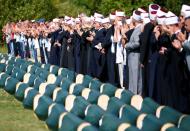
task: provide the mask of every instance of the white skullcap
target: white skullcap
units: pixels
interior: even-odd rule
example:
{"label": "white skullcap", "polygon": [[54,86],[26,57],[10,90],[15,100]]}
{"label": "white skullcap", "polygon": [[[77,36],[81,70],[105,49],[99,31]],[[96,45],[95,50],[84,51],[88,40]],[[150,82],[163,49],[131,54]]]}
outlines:
{"label": "white skullcap", "polygon": [[124,17],[125,16],[125,12],[121,11],[116,11],[115,15],[116,13],[116,16],[120,17]]}
{"label": "white skullcap", "polygon": [[132,18],[136,20],[136,21],[140,21],[141,19],[141,12],[136,10],[134,10],[133,13]]}
{"label": "white skullcap", "polygon": [[179,19],[178,18],[175,14],[170,11],[166,14],[165,22],[164,20],[165,25],[171,25],[179,23]]}
{"label": "white skullcap", "polygon": [[159,10],[160,6],[156,4],[150,4],[149,7],[149,16],[151,20],[155,20],[157,16],[157,11]]}
{"label": "white skullcap", "polygon": [[110,23],[110,19],[108,17],[103,19],[102,20],[102,24],[109,23]]}

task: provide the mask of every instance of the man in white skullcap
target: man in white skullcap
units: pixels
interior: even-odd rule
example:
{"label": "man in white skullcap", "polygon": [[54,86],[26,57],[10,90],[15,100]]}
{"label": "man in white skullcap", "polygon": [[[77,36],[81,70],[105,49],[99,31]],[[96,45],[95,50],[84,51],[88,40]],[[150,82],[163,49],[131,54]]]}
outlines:
{"label": "man in white skullcap", "polygon": [[160,6],[156,4],[150,4],[149,7],[149,14],[150,22],[144,25],[144,27],[143,31],[141,35],[141,39],[139,40],[141,40],[140,55],[140,61],[142,70],[143,82],[143,96],[148,96],[149,89],[148,85],[149,81],[149,77],[148,75],[150,71],[148,66],[149,66],[150,47],[151,43],[150,38],[152,34],[153,30],[156,25],[156,22],[157,12],[160,8]]}
{"label": "man in white skullcap", "polygon": [[135,27],[133,32],[128,43],[125,46],[125,47],[128,52],[128,59],[129,77],[129,90],[135,94],[142,94],[142,77],[140,65],[140,37],[142,25],[141,12],[137,10],[136,9],[133,13],[132,17],[132,21]]}

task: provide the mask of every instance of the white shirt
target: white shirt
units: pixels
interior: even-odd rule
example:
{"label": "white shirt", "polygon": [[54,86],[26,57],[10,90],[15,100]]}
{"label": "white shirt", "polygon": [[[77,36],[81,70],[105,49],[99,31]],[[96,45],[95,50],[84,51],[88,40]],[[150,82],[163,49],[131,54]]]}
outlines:
{"label": "white shirt", "polygon": [[34,48],[37,49],[39,48],[39,45],[38,38],[34,38],[33,40]]}
{"label": "white shirt", "polygon": [[[126,65],[126,52],[125,47],[124,49],[121,43],[122,42],[119,42],[117,43],[116,56],[116,63],[119,64],[124,63],[122,64]],[[119,38],[119,41],[121,41],[121,35]]]}

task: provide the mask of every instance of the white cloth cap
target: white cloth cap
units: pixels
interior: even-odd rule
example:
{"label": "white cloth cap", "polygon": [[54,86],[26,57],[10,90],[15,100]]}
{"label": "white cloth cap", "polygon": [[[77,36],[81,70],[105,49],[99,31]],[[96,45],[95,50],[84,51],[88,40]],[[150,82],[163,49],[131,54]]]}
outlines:
{"label": "white cloth cap", "polygon": [[57,23],[58,21],[59,23],[60,19],[56,18],[52,20],[54,21],[53,22]]}
{"label": "white cloth cap", "polygon": [[[161,25],[166,24],[164,23],[166,18],[167,13],[163,11],[160,9],[157,11],[157,18],[156,19],[158,24]],[[174,14],[172,13],[168,13],[172,15]]]}
{"label": "white cloth cap", "polygon": [[103,15],[98,13],[94,13],[94,17],[97,18],[103,18]]}
{"label": "white cloth cap", "polygon": [[133,13],[132,18],[136,20],[136,21],[140,21],[141,19],[141,12],[136,10],[134,10]]}
{"label": "white cloth cap", "polygon": [[157,23],[160,25],[164,25],[165,23],[165,21],[166,17],[164,16],[160,16],[162,17],[157,17]]}
{"label": "white cloth cap", "polygon": [[181,15],[185,17],[185,14],[186,16],[188,12],[189,14],[188,10],[190,10],[190,6],[183,4],[185,5],[182,5],[181,11]]}
{"label": "white cloth cap", "polygon": [[157,14],[157,12],[160,8],[160,6],[156,4],[150,4],[149,7],[149,16],[151,20],[156,20]]}
{"label": "white cloth cap", "polygon": [[65,20],[69,20],[72,19],[68,16],[65,16],[64,19]]}
{"label": "white cloth cap", "polygon": [[163,11],[160,9],[157,11],[157,17],[166,16],[167,13]]}
{"label": "white cloth cap", "polygon": [[190,17],[190,10],[187,10],[184,12],[184,16],[185,18]]}
{"label": "white cloth cap", "polygon": [[110,19],[108,17],[103,19],[102,20],[102,24],[109,23],[110,23]]}
{"label": "white cloth cap", "polygon": [[150,22],[149,15],[148,13],[141,13],[141,19],[142,19],[144,24],[146,24]]}
{"label": "white cloth cap", "polygon": [[102,23],[102,19],[100,18],[95,18],[95,22]]}
{"label": "white cloth cap", "polygon": [[111,20],[115,20],[116,16],[117,15],[110,14],[109,17]]}
{"label": "white cloth cap", "polygon": [[125,16],[125,12],[121,11],[116,11],[116,16],[120,17],[124,17]]}
{"label": "white cloth cap", "polygon": [[179,19],[173,12],[169,11],[166,15],[165,22],[164,20],[165,25],[170,25],[179,23]]}

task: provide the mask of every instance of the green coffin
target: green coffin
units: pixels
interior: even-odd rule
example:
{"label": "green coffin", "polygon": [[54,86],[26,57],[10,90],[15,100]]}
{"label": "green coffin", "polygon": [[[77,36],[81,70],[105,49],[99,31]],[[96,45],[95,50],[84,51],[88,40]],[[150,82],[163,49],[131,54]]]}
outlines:
{"label": "green coffin", "polygon": [[38,77],[34,80],[34,89],[39,90],[39,86],[43,83],[45,82],[45,81]]}
{"label": "green coffin", "polygon": [[74,83],[70,85],[69,89],[69,93],[74,95],[79,96],[81,95],[82,91],[85,87],[81,84],[74,84]]}
{"label": "green coffin", "polygon": [[95,90],[99,91],[100,90],[100,86],[103,84],[97,79],[93,79],[89,84],[89,88]]}
{"label": "green coffin", "polygon": [[35,71],[40,67],[38,67],[34,65],[29,65],[27,69],[27,72],[33,74],[35,74]]}
{"label": "green coffin", "polygon": [[103,109],[96,105],[90,105],[86,108],[85,112],[85,116],[84,120],[88,122],[97,127],[99,126],[99,121],[105,113],[105,111]]}
{"label": "green coffin", "polygon": [[119,112],[120,108],[126,103],[123,102],[117,98],[115,97],[111,97],[113,98],[110,98],[108,103],[107,112],[116,116],[119,117]]}
{"label": "green coffin", "polygon": [[38,76],[28,73],[27,73],[24,75],[23,82],[26,83],[31,87],[35,86],[34,85],[34,81],[37,77]]}
{"label": "green coffin", "polygon": [[19,82],[18,84],[17,82],[15,93],[15,98],[20,101],[23,101],[24,97],[24,94],[25,90],[30,86],[28,84]]}
{"label": "green coffin", "polygon": [[63,90],[60,88],[61,89],[58,88],[54,90],[53,95],[53,101],[57,103],[63,104],[63,102],[65,102],[66,97],[70,94],[68,92]]}
{"label": "green coffin", "polygon": [[39,76],[41,79],[46,80],[47,80],[49,73],[49,72],[42,69],[41,68],[37,68],[35,72],[35,75]]}
{"label": "green coffin", "polygon": [[57,82],[53,83],[60,87],[61,85],[62,79],[63,81],[63,76],[59,75],[59,77],[58,75],[56,81]]}
{"label": "green coffin", "polygon": [[27,72],[25,72],[18,68],[14,68],[11,75],[13,77],[20,81],[23,81],[23,78],[26,73]]}
{"label": "green coffin", "polygon": [[23,103],[24,108],[31,109],[33,108],[33,103],[34,97],[38,94],[40,93],[35,89],[31,87],[28,87],[25,91]]}
{"label": "green coffin", "polygon": [[60,75],[64,77],[65,78],[67,78],[68,74],[68,72],[69,70],[65,68],[60,68],[58,72],[58,75]]}
{"label": "green coffin", "polygon": [[102,95],[97,91],[92,89],[86,88],[84,88],[81,95],[90,103],[92,104],[96,104],[100,95]]}
{"label": "green coffin", "polygon": [[39,89],[39,93],[46,96],[51,97],[52,97],[54,89],[58,87],[54,84],[42,83],[41,85],[40,83]]}
{"label": "green coffin", "polygon": [[2,72],[1,74],[0,72],[0,87],[5,87],[5,82],[8,77],[11,77],[7,74]]}
{"label": "green coffin", "polygon": [[74,101],[73,107],[70,112],[83,119],[85,116],[85,110],[89,104],[90,103],[86,101],[83,97],[80,96],[76,97],[76,99]]}
{"label": "green coffin", "polygon": [[70,71],[69,69],[68,73],[67,78],[72,81],[74,81],[76,77],[77,74],[73,71]]}
{"label": "green coffin", "polygon": [[180,118],[183,114],[175,110],[174,109],[167,106],[161,106],[157,109],[156,114],[157,118],[158,118],[166,123],[169,123],[178,124],[178,122]]}
{"label": "green coffin", "polygon": [[11,75],[12,73],[12,71],[14,67],[13,65],[9,65],[7,66],[6,67],[5,72],[6,74]]}
{"label": "green coffin", "polygon": [[36,66],[39,67],[43,66],[42,65],[42,64],[38,62],[37,62],[33,64]]}
{"label": "green coffin", "polygon": [[115,95],[115,90],[116,92],[117,88],[111,84],[107,83],[103,84],[100,86],[100,93],[105,94],[111,97]]}
{"label": "green coffin", "polygon": [[48,118],[46,120],[46,124],[47,124],[49,129],[54,131],[58,130],[58,127],[59,117],[62,113],[66,112],[66,111],[63,105],[55,103],[54,103],[50,105],[48,111]]}
{"label": "green coffin", "polygon": [[120,100],[127,104],[130,104],[132,96],[134,95],[131,91],[127,90],[119,89],[117,89],[115,93],[115,97],[119,98]]}
{"label": "green coffin", "polygon": [[41,67],[42,68],[47,71],[51,70],[50,69],[50,66],[52,65],[49,64],[42,64]]}
{"label": "green coffin", "polygon": [[37,117],[41,120],[46,120],[48,116],[48,110],[49,106],[53,103],[53,100],[50,98],[46,96],[40,95],[42,94],[38,94],[34,97],[33,104],[33,109]]}
{"label": "green coffin", "polygon": [[50,67],[50,71],[49,69],[50,73],[57,75],[56,76],[58,75],[59,67],[57,66],[51,65]]}
{"label": "green coffin", "polygon": [[[182,130],[176,127],[171,127],[167,129],[165,130],[167,131],[182,131]],[[184,129],[184,131],[185,131],[185,130]],[[187,131],[188,131],[188,130],[187,129]]]}
{"label": "green coffin", "polygon": [[17,83],[18,83],[20,82],[16,79],[12,77],[8,77],[5,82],[5,88],[4,86],[5,91],[9,93],[10,94],[14,94],[15,92]]}
{"label": "green coffin", "polygon": [[128,105],[125,105],[121,107],[119,113],[119,118],[123,121],[125,121],[131,124],[132,125],[136,125],[136,121],[138,117],[141,113],[142,112],[140,112],[133,107]]}
{"label": "green coffin", "polygon": [[148,98],[144,98],[143,101],[141,108],[141,111],[146,113],[149,114],[155,114],[157,109],[160,105],[150,98],[146,97]]}
{"label": "green coffin", "polygon": [[15,62],[15,58],[11,58],[10,61],[9,59],[7,65],[13,65]]}
{"label": "green coffin", "polygon": [[6,64],[0,63],[0,72],[5,72]]}
{"label": "green coffin", "polygon": [[119,126],[122,122],[120,119],[113,115],[109,114],[105,114],[105,116],[104,114],[99,122],[100,125],[99,130],[102,131],[117,131],[117,130]]}
{"label": "green coffin", "polygon": [[178,127],[183,130],[185,131],[189,131],[190,130],[189,126],[190,128],[190,116],[188,115],[185,115],[181,116],[181,117],[178,123]]}
{"label": "green coffin", "polygon": [[60,86],[63,90],[68,91],[70,86],[73,82],[70,80],[66,78],[63,78],[61,82],[61,85]]}
{"label": "green coffin", "polygon": [[59,129],[57,130],[62,131],[77,131],[78,126],[82,123],[84,122],[84,121],[75,115],[74,114],[65,112],[66,113],[62,113],[59,118]]}
{"label": "green coffin", "polygon": [[138,117],[137,122],[137,126],[140,130],[145,131],[149,131],[147,130],[154,131],[160,131],[160,130],[164,123],[153,115],[149,114],[148,115],[146,114],[142,114]]}
{"label": "green coffin", "polygon": [[29,65],[32,65],[30,64],[26,62],[26,63],[21,64],[20,69],[26,72],[27,72],[27,69]]}
{"label": "green coffin", "polygon": [[83,83],[82,83],[85,87],[89,87],[89,83],[94,79],[90,76],[89,75],[85,75],[83,81]]}

